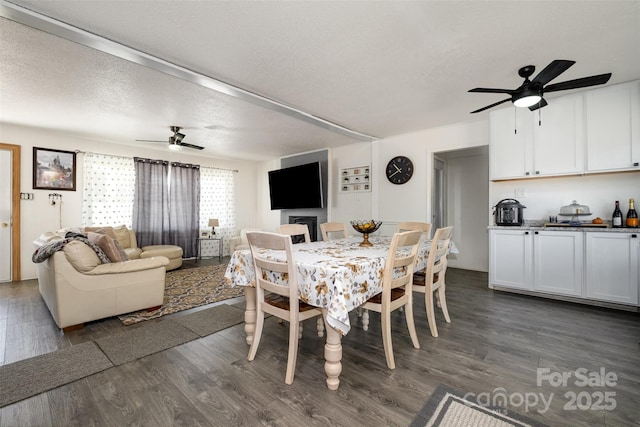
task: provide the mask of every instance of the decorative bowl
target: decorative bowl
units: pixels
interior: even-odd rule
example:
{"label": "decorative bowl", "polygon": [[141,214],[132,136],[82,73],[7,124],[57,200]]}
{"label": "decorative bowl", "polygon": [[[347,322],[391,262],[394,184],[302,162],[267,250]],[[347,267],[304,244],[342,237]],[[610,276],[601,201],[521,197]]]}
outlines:
{"label": "decorative bowl", "polygon": [[368,238],[370,233],[377,231],[382,224],[382,221],[370,220],[352,220],[350,223],[355,230],[363,234],[363,240],[360,244],[360,246],[364,246],[366,247],[373,246],[373,244],[369,242]]}

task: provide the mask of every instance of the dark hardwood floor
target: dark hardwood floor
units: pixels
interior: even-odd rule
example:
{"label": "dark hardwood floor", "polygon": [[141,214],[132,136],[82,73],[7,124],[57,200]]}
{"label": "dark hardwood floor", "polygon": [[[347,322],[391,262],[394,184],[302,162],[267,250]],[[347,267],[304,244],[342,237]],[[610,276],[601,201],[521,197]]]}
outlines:
{"label": "dark hardwood floor", "polygon": [[[446,324],[441,313],[437,312],[438,338],[431,338],[421,297],[416,293],[415,317],[421,349],[413,349],[402,312],[393,312],[393,343],[397,369],[387,369],[377,313],[371,313],[370,331],[364,332],[357,314],[352,313],[352,330],[343,339],[343,368],[339,391],[329,391],[325,384],[323,351],[324,339],[315,336],[315,323],[307,321],[305,335],[300,342],[295,381],[290,387],[284,384],[287,354],[288,326],[268,318],[256,360],[248,362],[243,325],[238,325],[209,336],[103,372],[0,409],[0,426],[78,426],[267,425],[291,426],[310,425],[363,426],[408,425],[440,383],[487,398],[508,397],[508,409],[550,426],[636,426],[640,424],[640,316],[636,313],[620,311],[488,290],[486,273],[449,269],[447,273],[447,298],[452,324]],[[35,279],[12,284],[0,283],[0,364],[7,364],[126,329],[116,317],[89,323],[83,330],[62,334],[54,324],[38,292]],[[586,375],[596,382],[602,370],[616,375],[615,384],[583,386],[581,379]],[[564,385],[551,384],[560,375],[570,376]],[[204,263],[216,263],[218,259],[185,263],[185,268]],[[540,369],[547,369],[539,385]]]}

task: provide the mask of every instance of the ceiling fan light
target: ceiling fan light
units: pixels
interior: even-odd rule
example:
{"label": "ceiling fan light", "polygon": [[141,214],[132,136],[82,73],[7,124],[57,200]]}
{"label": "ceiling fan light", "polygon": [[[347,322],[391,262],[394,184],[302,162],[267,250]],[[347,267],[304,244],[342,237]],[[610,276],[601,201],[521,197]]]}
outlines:
{"label": "ceiling fan light", "polygon": [[170,143],[169,145],[169,149],[173,151],[179,151],[183,148],[181,146],[175,143]]}
{"label": "ceiling fan light", "polygon": [[530,90],[527,90],[520,94],[518,98],[513,98],[513,104],[517,107],[524,107],[524,108],[532,106],[539,103],[542,98],[538,92]]}

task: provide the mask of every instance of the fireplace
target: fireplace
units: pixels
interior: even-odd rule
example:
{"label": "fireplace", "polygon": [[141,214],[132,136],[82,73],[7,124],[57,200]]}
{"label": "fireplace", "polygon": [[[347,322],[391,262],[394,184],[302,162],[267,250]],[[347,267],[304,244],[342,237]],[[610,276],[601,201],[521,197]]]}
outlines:
{"label": "fireplace", "polygon": [[[311,241],[317,241],[317,216],[289,216],[289,224],[306,224],[309,230]],[[304,242],[304,236],[292,236],[292,241],[295,245],[295,243]]]}

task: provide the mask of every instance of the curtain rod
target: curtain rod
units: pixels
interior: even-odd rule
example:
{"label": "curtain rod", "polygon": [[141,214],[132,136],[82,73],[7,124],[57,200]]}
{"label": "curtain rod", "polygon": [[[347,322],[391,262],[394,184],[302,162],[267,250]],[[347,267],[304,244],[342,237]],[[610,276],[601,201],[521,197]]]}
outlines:
{"label": "curtain rod", "polygon": [[[133,157],[130,157],[115,155],[100,153],[91,152],[87,152],[79,150],[78,150],[73,151],[77,154],[91,154],[107,156],[118,158],[133,160]],[[217,167],[208,166],[204,166],[200,165],[200,168],[212,169],[217,170],[230,171],[236,173],[240,171],[236,169],[229,169]]]}

